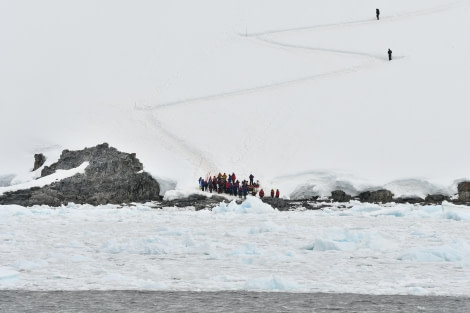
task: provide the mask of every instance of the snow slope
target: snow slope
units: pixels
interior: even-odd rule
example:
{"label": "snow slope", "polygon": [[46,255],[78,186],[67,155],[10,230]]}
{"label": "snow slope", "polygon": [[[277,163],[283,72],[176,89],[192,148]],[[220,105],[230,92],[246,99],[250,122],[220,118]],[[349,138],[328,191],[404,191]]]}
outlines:
{"label": "snow slope", "polygon": [[89,164],[89,162],[83,162],[79,167],[68,170],[58,170],[54,173],[50,175],[40,178],[35,179],[22,184],[17,184],[9,186],[4,187],[0,187],[0,196],[7,192],[9,192],[36,187],[42,187],[53,183],[54,182],[62,180],[66,178],[71,177],[77,174],[81,174],[85,173],[85,169]]}
{"label": "snow slope", "polygon": [[[248,1],[172,1],[168,3],[149,1],[82,1],[72,4],[56,0],[40,1],[4,1],[0,3],[0,61],[2,153],[0,157],[0,184],[5,185],[24,182],[32,165],[34,153],[45,153],[50,165],[63,149],[78,149],[104,142],[128,152],[135,152],[146,167],[156,178],[175,181],[178,189],[193,189],[199,176],[235,170],[239,177],[247,177],[251,172],[268,188],[279,188],[285,197],[304,185],[321,194],[328,194],[333,185],[349,185],[353,191],[364,187],[383,186],[393,181],[416,181],[419,185],[451,193],[456,180],[470,177],[467,161],[468,149],[464,137],[469,130],[467,105],[470,97],[466,83],[470,73],[468,31],[469,1],[443,0],[387,1],[360,0],[346,3],[340,0]],[[385,53],[390,47],[395,60],[389,62]],[[375,19],[375,7],[381,8],[381,21]]]}

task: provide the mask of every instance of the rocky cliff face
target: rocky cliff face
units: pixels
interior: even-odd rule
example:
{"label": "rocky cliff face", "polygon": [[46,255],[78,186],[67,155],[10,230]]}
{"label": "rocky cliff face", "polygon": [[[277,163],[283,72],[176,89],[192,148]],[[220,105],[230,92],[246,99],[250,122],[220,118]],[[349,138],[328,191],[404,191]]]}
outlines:
{"label": "rocky cliff face", "polygon": [[470,182],[466,181],[458,184],[458,197],[459,201],[464,202],[470,202]]}
{"label": "rocky cliff face", "polygon": [[366,191],[359,194],[359,198],[361,202],[379,202],[384,203],[391,202],[393,199],[393,195],[389,190],[381,189],[382,190],[372,191]]}
{"label": "rocky cliff face", "polygon": [[105,143],[94,147],[76,151],[63,150],[58,162],[44,168],[41,173],[41,177],[49,175],[60,169],[65,170],[76,168],[84,162],[90,162],[84,174],[78,174],[41,188],[34,188],[7,193],[0,197],[0,204],[17,204],[25,206],[42,205],[58,206],[71,202],[83,204],[84,203],[95,205],[111,203],[115,204],[158,200],[160,190],[158,182],[147,173],[143,171],[143,165],[133,154],[123,153]]}

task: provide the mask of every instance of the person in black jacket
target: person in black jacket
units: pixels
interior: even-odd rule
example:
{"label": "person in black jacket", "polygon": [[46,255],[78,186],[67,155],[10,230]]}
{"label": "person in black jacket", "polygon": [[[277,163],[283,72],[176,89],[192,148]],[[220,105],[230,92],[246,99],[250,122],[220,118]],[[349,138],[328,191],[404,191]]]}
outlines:
{"label": "person in black jacket", "polygon": [[390,49],[388,49],[388,56],[390,62],[392,59],[392,50]]}
{"label": "person in black jacket", "polygon": [[376,12],[376,17],[378,21],[379,19],[380,11],[377,7]]}

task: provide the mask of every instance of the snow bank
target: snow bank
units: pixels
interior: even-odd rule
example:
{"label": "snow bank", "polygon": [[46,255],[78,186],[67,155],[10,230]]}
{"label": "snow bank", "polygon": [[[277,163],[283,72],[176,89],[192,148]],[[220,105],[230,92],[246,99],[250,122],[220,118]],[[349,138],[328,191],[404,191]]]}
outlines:
{"label": "snow bank", "polygon": [[332,250],[341,251],[355,251],[361,249],[367,249],[375,251],[384,251],[389,250],[396,246],[394,239],[390,238],[384,234],[376,231],[367,231],[351,230],[336,228],[326,231],[313,242],[313,244],[306,246],[304,249],[316,251],[328,251]]}
{"label": "snow bank", "polygon": [[457,192],[457,189],[452,189],[451,186],[445,187],[433,184],[423,179],[423,180],[418,179],[410,179],[396,180],[391,182],[384,185],[384,188],[391,191],[396,197],[419,197],[425,199],[427,195],[436,194],[441,194],[445,195],[450,196]]}
{"label": "snow bank", "polygon": [[301,173],[275,178],[271,184],[279,186],[283,192],[288,194],[287,198],[294,199],[308,199],[317,196],[321,198],[328,198],[333,190],[341,190],[352,196],[357,196],[360,192],[382,189],[390,190],[396,198],[403,197],[419,197],[424,199],[427,195],[434,194],[441,194],[451,196],[457,192],[457,181],[452,182],[451,185],[444,186],[437,183],[433,183],[425,179],[415,178],[396,180],[384,184],[377,181],[373,183],[369,181],[356,177],[351,174],[331,170],[329,171],[316,171]]}
{"label": "snow bank", "polygon": [[169,201],[181,199],[189,197],[189,196],[197,194],[198,195],[203,195],[207,197],[212,197],[212,194],[201,191],[199,190],[178,189],[174,190],[167,190],[164,194],[163,200]]}
{"label": "snow bank", "polygon": [[470,221],[470,206],[455,205],[451,203],[444,201],[442,204],[443,213],[445,218],[458,221]]}
{"label": "snow bank", "polygon": [[404,252],[398,258],[398,260],[405,261],[409,261],[426,263],[433,262],[456,262],[468,265],[470,265],[470,246],[468,243],[457,240],[449,245],[440,246],[434,247],[420,247],[409,249]]}
{"label": "snow bank", "polygon": [[317,196],[324,198],[330,196],[332,191],[337,190],[342,190],[348,194],[352,195],[356,195],[361,191],[368,188],[372,188],[373,185],[350,174],[331,170],[332,171],[318,171],[304,172],[296,174],[279,177],[273,180],[272,184],[281,186],[281,191],[288,194],[290,199],[308,199],[312,197]]}
{"label": "snow bank", "polygon": [[0,187],[10,186],[11,182],[15,176],[16,175],[0,175]]}
{"label": "snow bank", "polygon": [[470,208],[467,206],[455,205],[446,201],[441,205],[423,205],[401,204],[391,203],[382,205],[369,203],[350,202],[355,204],[349,210],[326,209],[322,211],[328,214],[346,216],[379,217],[413,218],[428,219],[449,219],[459,221],[470,221]]}
{"label": "snow bank", "polygon": [[[46,158],[45,163],[40,167],[34,171],[31,170],[33,169],[26,166],[20,169],[22,170],[17,171],[13,174],[11,179],[9,183],[4,186],[6,186],[23,184],[39,178],[42,170],[45,166],[49,166],[56,162],[59,158],[63,148],[57,145],[38,145],[34,144],[31,146],[35,146],[34,149],[30,150],[28,154],[30,159],[34,154],[39,153],[45,154]],[[19,163],[22,162],[18,159]]]}
{"label": "snow bank", "polygon": [[251,213],[258,214],[273,213],[278,211],[269,205],[263,202],[259,198],[248,196],[247,199],[240,204],[237,204],[234,200],[227,205],[226,203],[222,203],[218,206],[213,208],[212,212],[216,214],[225,213],[239,213],[237,214]]}
{"label": "snow bank", "polygon": [[0,187],[0,195],[6,192],[15,191],[24,189],[28,189],[34,187],[43,187],[50,184],[61,180],[67,178],[71,177],[77,174],[83,174],[86,168],[89,164],[89,162],[83,162],[79,167],[68,170],[58,170],[52,174],[35,180],[29,181],[25,183],[4,187]]}

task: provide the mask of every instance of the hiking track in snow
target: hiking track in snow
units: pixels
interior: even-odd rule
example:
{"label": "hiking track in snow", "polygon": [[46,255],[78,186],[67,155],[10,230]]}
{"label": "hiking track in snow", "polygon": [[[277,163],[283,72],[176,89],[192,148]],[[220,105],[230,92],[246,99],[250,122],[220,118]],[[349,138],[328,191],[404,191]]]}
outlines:
{"label": "hiking track in snow", "polygon": [[[192,104],[211,101],[273,90],[297,84],[316,81],[337,76],[346,75],[378,66],[380,64],[388,64],[388,60],[382,55],[376,55],[350,50],[331,49],[325,48],[291,44],[273,39],[277,34],[296,33],[304,31],[320,31],[354,27],[377,23],[375,19],[301,27],[266,31],[257,33],[237,34],[256,44],[261,44],[273,48],[293,51],[298,50],[309,53],[323,53],[353,57],[363,60],[361,64],[327,72],[269,84],[240,89],[204,96],[183,99],[152,105],[135,104],[135,111],[141,112],[145,125],[153,131],[155,135],[165,147],[188,161],[204,172],[219,172],[216,163],[209,159],[207,155],[183,139],[173,134],[162,126],[156,114],[158,110],[174,106]],[[409,12],[387,17],[381,17],[380,23],[389,23],[401,20],[438,13],[467,4],[466,1],[459,0],[435,7]]]}

